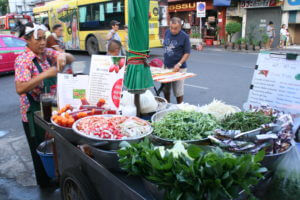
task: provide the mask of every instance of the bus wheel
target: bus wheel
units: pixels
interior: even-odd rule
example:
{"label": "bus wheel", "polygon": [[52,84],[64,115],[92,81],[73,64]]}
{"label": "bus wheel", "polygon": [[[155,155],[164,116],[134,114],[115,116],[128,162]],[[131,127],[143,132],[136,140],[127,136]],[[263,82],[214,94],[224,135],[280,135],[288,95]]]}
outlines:
{"label": "bus wheel", "polygon": [[95,190],[93,190],[91,185],[85,176],[79,171],[75,169],[69,169],[64,172],[62,176],[60,181],[61,193],[62,200],[94,200],[98,199],[93,195],[95,194]]}
{"label": "bus wheel", "polygon": [[94,54],[98,54],[99,52],[99,47],[97,39],[93,36],[92,36],[88,38],[86,42],[86,47],[89,54],[90,55]]}

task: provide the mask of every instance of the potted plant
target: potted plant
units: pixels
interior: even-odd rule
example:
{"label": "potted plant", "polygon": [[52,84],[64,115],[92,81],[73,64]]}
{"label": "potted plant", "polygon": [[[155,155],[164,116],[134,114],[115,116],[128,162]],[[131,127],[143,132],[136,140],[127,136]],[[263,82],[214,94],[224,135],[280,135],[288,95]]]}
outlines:
{"label": "potted plant", "polygon": [[264,48],[267,48],[267,43],[269,42],[269,38],[267,34],[263,34],[262,37],[262,43]]}
{"label": "potted plant", "polygon": [[260,50],[260,42],[257,40],[253,40],[253,50],[258,51]]}
{"label": "potted plant", "polygon": [[241,48],[242,50],[246,50],[247,48],[247,38],[241,38]]}
{"label": "potted plant", "polygon": [[229,37],[229,46],[231,47],[233,46],[231,42],[232,42],[232,38],[233,34],[234,34],[241,31],[241,27],[242,27],[240,23],[236,22],[230,22],[228,23],[227,23],[225,28],[227,33],[228,33]]}
{"label": "potted plant", "polygon": [[192,46],[195,45],[200,45],[198,44],[202,43],[201,34],[199,33],[191,33],[190,36],[190,41]]}
{"label": "potted plant", "polygon": [[236,42],[236,46],[237,44],[236,49],[241,50],[241,42],[242,38],[239,38]]}

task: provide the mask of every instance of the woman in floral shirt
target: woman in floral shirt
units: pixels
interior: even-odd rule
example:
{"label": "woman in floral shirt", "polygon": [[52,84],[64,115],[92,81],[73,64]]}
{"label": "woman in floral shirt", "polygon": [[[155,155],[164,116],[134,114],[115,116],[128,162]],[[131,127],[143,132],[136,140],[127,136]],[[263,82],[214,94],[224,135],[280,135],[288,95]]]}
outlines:
{"label": "woman in floral shirt", "polygon": [[66,64],[71,63],[74,59],[72,55],[64,53],[60,53],[54,50],[45,48],[46,46],[46,39],[45,32],[46,30],[44,26],[31,23],[28,23],[20,28],[20,37],[22,37],[26,40],[27,44],[26,50],[15,59],[15,79],[16,91],[20,96],[20,106],[24,130],[29,144],[36,174],[37,183],[41,186],[47,186],[49,183],[49,179],[45,172],[40,159],[36,152],[37,147],[44,139],[45,131],[33,124],[33,113],[39,109],[39,97],[42,92],[44,92],[46,86],[50,86],[55,83],[55,79],[57,72],[61,71]]}

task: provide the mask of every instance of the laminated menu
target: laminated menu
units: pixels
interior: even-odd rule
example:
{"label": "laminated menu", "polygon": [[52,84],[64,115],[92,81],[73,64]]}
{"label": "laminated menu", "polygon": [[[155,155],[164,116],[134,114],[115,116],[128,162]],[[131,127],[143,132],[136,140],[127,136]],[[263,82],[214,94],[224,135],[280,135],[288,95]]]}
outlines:
{"label": "laminated menu", "polygon": [[244,107],[246,107],[249,105],[258,106],[256,105],[266,104],[270,106],[279,110],[287,111],[294,114],[300,113],[300,55],[294,60],[288,60],[286,54],[274,53],[268,53],[264,52],[259,54],[253,77],[252,82],[249,93],[248,100]]}
{"label": "laminated menu", "polygon": [[88,100],[91,105],[96,105],[100,98],[105,99],[107,107],[113,110],[117,110],[120,104],[121,94],[122,93],[123,81],[125,70],[125,65],[126,57],[120,56],[111,56],[93,55],[92,57],[89,78],[89,87]]}
{"label": "laminated menu", "polygon": [[68,103],[69,104],[76,108],[79,108],[81,104],[81,98],[86,97],[86,96],[88,92],[89,76],[87,75],[80,75],[74,76],[71,74],[65,74],[59,73],[57,76],[57,88],[58,104],[59,108],[65,107]]}

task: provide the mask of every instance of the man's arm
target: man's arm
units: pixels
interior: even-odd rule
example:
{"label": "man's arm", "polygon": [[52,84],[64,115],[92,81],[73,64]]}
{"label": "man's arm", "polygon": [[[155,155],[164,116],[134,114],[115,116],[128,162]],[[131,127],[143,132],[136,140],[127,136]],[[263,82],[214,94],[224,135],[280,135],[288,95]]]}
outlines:
{"label": "man's arm", "polygon": [[108,34],[106,39],[109,40],[111,40],[115,33],[116,32],[110,31]]}

